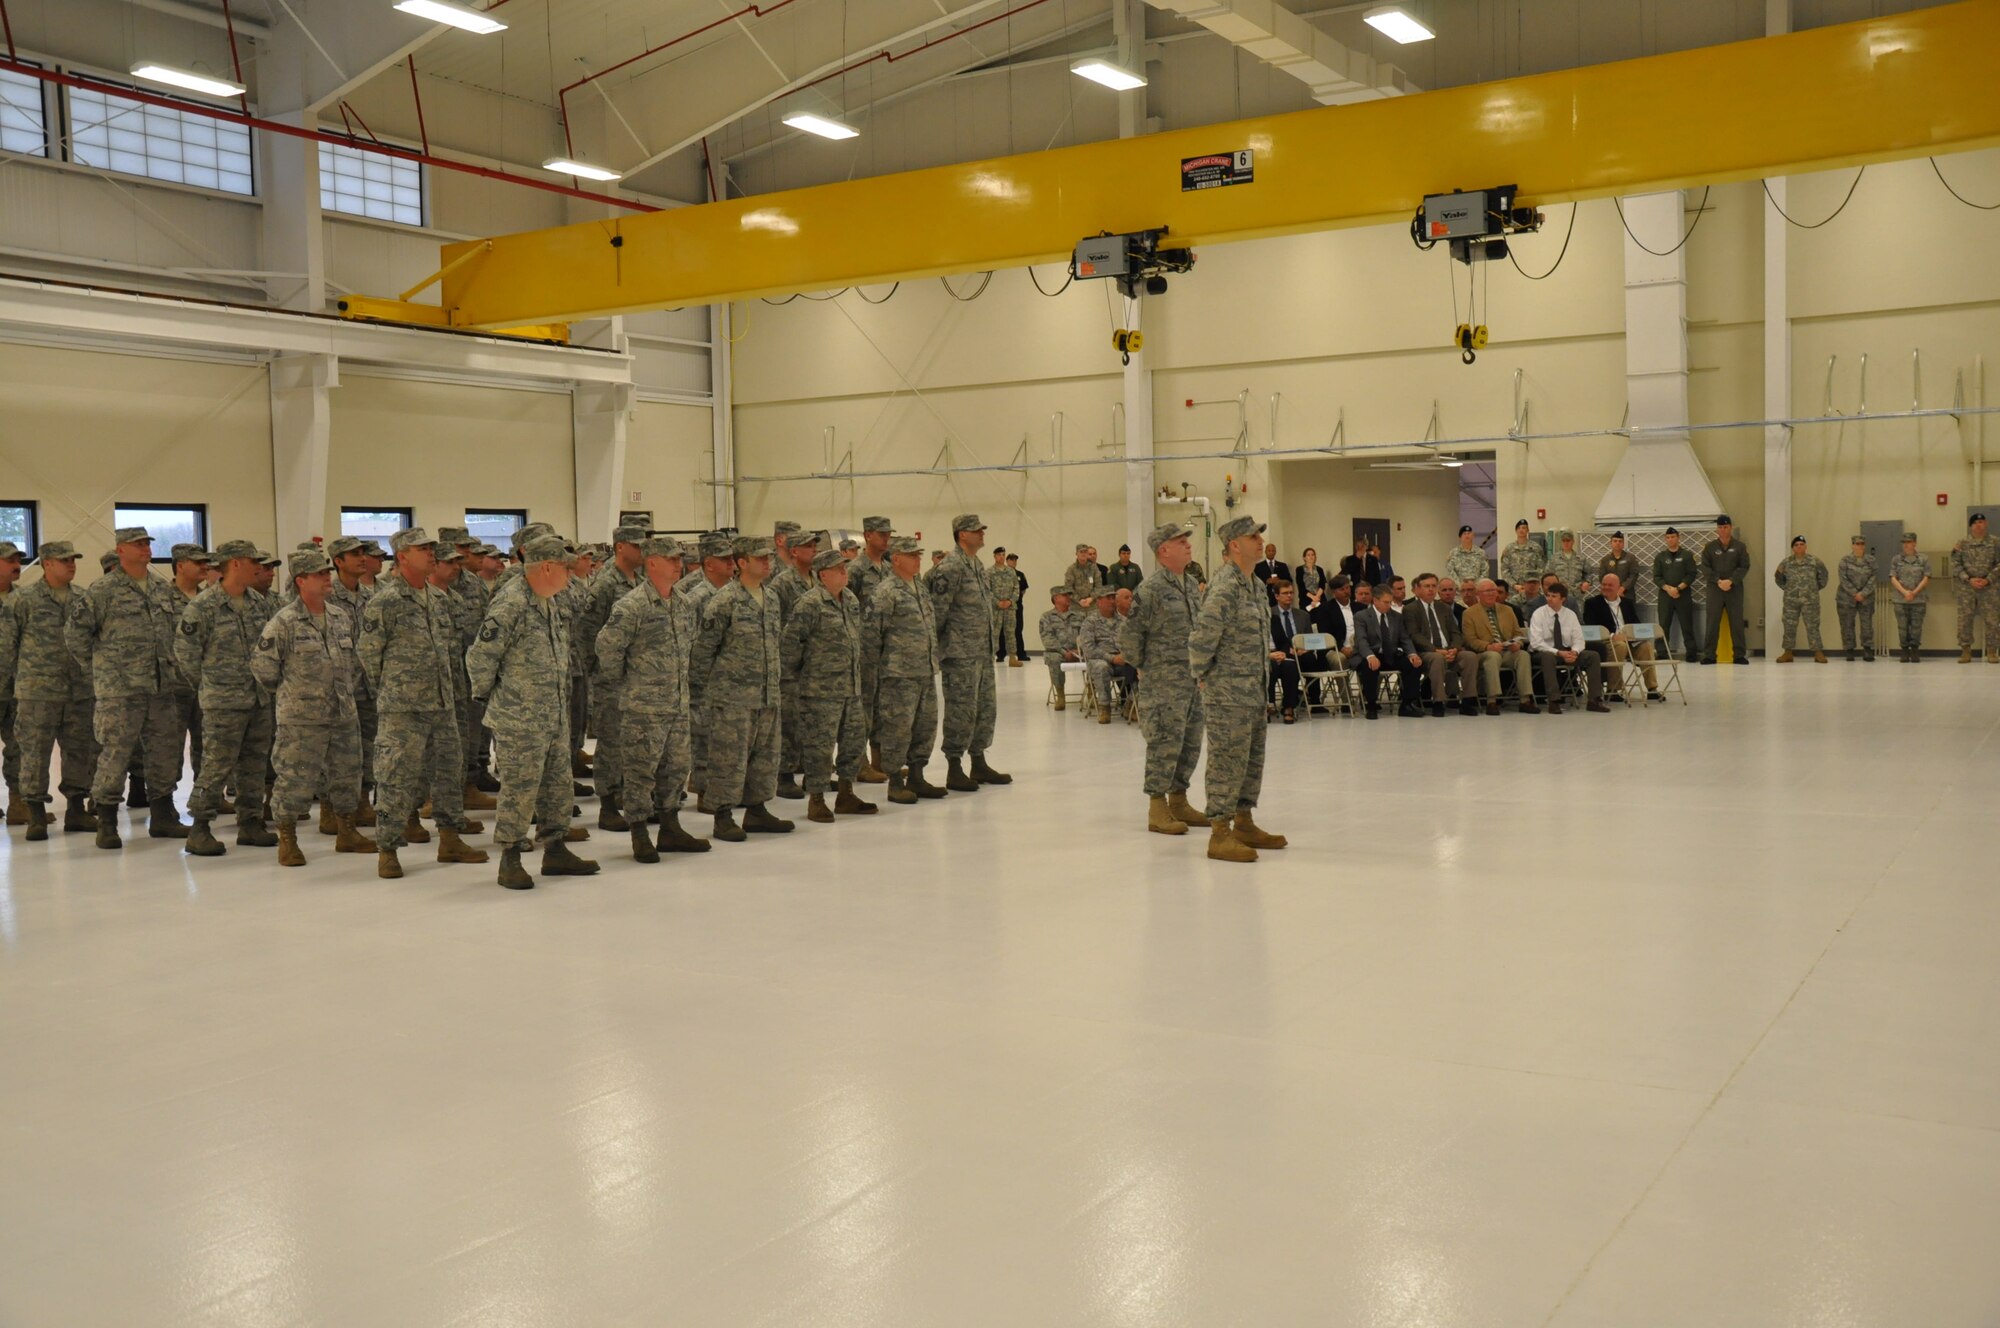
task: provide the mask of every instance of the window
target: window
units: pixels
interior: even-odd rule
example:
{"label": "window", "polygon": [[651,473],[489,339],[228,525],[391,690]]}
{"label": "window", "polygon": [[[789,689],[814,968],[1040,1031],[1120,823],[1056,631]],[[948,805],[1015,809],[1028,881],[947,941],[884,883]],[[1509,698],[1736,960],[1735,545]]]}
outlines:
{"label": "window", "polygon": [[135,526],[145,527],[153,540],[153,563],[170,563],[172,546],[178,543],[191,543],[207,548],[207,518],[205,504],[167,505],[118,504],[114,510],[114,526],[120,528]]}
{"label": "window", "polygon": [[36,504],[31,501],[0,501],[0,541],[11,542],[23,551],[23,561],[36,558],[39,546],[38,514]]}
{"label": "window", "polygon": [[526,509],[493,509],[480,511],[467,510],[465,524],[469,534],[482,541],[503,549],[509,548],[509,537],[527,523],[528,515]]}
{"label": "window", "polygon": [[322,209],[415,226],[424,225],[423,169],[421,164],[345,146],[323,143],[319,146]]}
{"label": "window", "polygon": [[341,512],[341,535],[376,539],[385,543],[394,534],[413,525],[413,510],[408,507],[392,507],[372,508],[342,507]]}
{"label": "window", "polygon": [[46,105],[43,84],[34,77],[11,70],[0,70],[0,150],[10,153],[44,156],[48,154]]}
{"label": "window", "polygon": [[193,113],[144,103],[90,89],[69,89],[72,158],[83,165],[245,195],[255,193],[249,128]]}

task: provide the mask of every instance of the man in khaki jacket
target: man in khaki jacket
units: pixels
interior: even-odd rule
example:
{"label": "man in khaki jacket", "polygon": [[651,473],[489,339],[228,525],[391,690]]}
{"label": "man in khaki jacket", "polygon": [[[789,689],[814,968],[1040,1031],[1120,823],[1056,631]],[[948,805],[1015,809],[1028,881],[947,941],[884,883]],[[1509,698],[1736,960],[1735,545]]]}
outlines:
{"label": "man in khaki jacket", "polygon": [[1496,716],[1501,710],[1501,676],[1504,670],[1512,670],[1521,713],[1539,713],[1532,689],[1532,676],[1525,644],[1525,634],[1512,607],[1501,599],[1498,585],[1488,578],[1478,581],[1478,602],[1465,608],[1462,623],[1464,648],[1477,657],[1481,691],[1486,699],[1485,713]]}

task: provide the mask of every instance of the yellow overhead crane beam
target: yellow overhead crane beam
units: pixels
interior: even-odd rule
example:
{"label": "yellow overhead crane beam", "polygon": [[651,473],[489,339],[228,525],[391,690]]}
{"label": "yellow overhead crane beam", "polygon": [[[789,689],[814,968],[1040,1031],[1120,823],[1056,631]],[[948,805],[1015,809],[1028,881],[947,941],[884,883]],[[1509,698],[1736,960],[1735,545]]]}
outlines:
{"label": "yellow overhead crane beam", "polygon": [[[1425,194],[1515,182],[1528,205],[1798,173],[2000,144],[2000,99],[1993,82],[2000,42],[2000,0],[1970,1],[1793,34],[1373,102],[1331,107],[517,234],[443,248],[442,303],[452,326],[492,329],[1066,260],[1086,235],[1169,226],[1174,243],[1195,245],[1410,219]],[[1244,149],[1254,153],[1252,182],[1184,192],[1183,160]]]}

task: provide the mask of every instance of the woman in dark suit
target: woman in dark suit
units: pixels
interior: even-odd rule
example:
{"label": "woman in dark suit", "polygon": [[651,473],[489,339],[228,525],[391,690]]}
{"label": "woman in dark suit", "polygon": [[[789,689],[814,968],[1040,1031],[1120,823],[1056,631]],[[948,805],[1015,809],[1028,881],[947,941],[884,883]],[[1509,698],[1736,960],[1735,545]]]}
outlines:
{"label": "woman in dark suit", "polygon": [[1309,547],[1303,551],[1300,562],[1294,570],[1294,581],[1299,603],[1309,610],[1316,605],[1327,584],[1328,576],[1325,570],[1318,565],[1316,550]]}

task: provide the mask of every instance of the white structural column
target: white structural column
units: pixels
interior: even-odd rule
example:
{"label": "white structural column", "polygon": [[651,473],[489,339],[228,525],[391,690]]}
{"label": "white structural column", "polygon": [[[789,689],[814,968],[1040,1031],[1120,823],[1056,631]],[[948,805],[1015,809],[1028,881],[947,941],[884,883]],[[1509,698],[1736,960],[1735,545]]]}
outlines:
{"label": "white structural column", "polygon": [[[609,541],[623,503],[629,421],[635,399],[635,389],[629,382],[619,383],[577,384],[572,388],[576,526],[579,541]],[[572,343],[622,351],[626,349],[621,317],[572,325]]]}
{"label": "white structural column", "polygon": [[[1145,537],[1155,523],[1154,486],[1153,383],[1143,350],[1130,355],[1123,374],[1125,481],[1127,542],[1134,551],[1135,559],[1143,564],[1147,553]],[[1112,11],[1118,62],[1126,68],[1144,74],[1145,0],[1113,0]],[[1138,135],[1145,119],[1146,92],[1144,88],[1118,94],[1119,136],[1126,139]],[[1141,329],[1143,298],[1125,300],[1126,328],[1136,332]]]}
{"label": "white structural column", "polygon": [[[1764,412],[1767,420],[1791,419],[1792,347],[1788,293],[1788,224],[1777,210],[1787,203],[1787,181],[1781,178],[1765,181],[1771,195],[1764,208]],[[1770,605],[1773,571],[1789,553],[1792,517],[1791,428],[1771,423],[1764,428],[1764,503],[1761,566],[1753,569],[1753,580],[1766,588],[1765,604]],[[1780,35],[1790,30],[1790,0],[1767,0],[1767,35]],[[1771,616],[1767,607],[1765,618],[1767,626]]]}
{"label": "white structural column", "polygon": [[732,312],[729,304],[710,306],[710,348],[712,436],[712,473],[713,529],[730,529],[735,523],[735,469],[733,443]]}
{"label": "white structural column", "polygon": [[330,538],[339,533],[322,528],[326,518],[330,443],[330,392],[339,385],[339,360],[332,354],[293,353],[276,356],[268,365],[276,527],[280,557],[288,554],[293,547],[320,534]]}
{"label": "white structural column", "polygon": [[[312,313],[325,312],[327,302],[318,143],[266,132],[258,135],[262,204],[263,267],[273,272],[305,274],[303,281],[290,277],[273,279],[269,292],[272,305]],[[295,114],[276,118],[304,124],[310,117]]]}
{"label": "white structural column", "polygon": [[1625,306],[1629,439],[1625,453],[1594,514],[1598,526],[1706,522],[1720,510],[1720,503],[1689,443],[1688,358],[1686,331],[1686,224],[1682,193],[1672,191],[1624,198],[1621,203],[1628,232],[1624,248]]}

